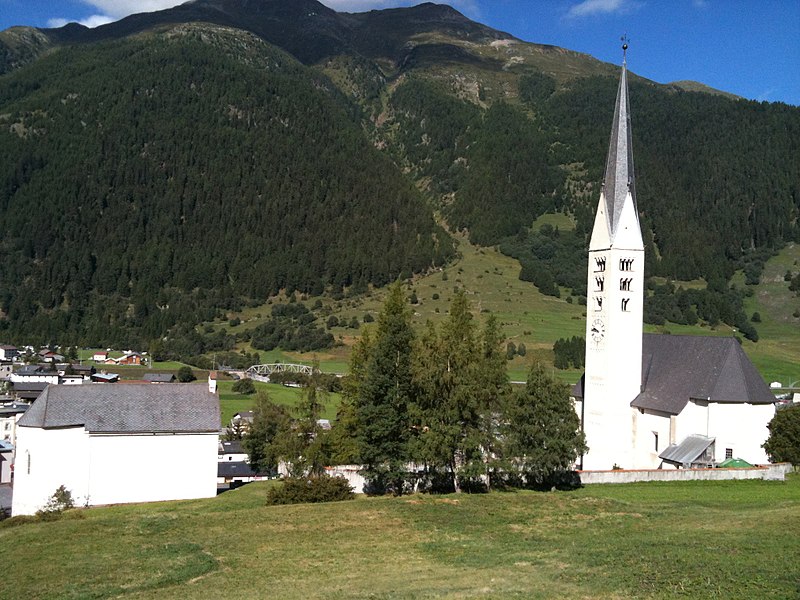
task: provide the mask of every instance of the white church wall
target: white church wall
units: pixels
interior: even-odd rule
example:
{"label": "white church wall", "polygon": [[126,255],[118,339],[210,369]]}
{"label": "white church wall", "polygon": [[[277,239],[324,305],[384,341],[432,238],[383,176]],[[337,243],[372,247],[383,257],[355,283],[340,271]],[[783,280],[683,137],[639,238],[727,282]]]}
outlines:
{"label": "white church wall", "polygon": [[33,514],[43,506],[59,486],[63,485],[71,492],[76,505],[93,505],[215,497],[216,489],[218,437],[216,433],[185,435],[90,435],[81,427],[61,429],[22,428],[18,430],[12,514]]}
{"label": "white church wall", "polygon": [[64,485],[72,494],[73,499],[77,505],[83,504],[88,493],[88,463],[80,457],[88,456],[88,437],[83,427],[48,430],[20,426],[17,431],[17,440],[12,507],[12,515],[31,515],[43,507],[59,486]]}
{"label": "white church wall", "polygon": [[[636,423],[636,459],[632,468],[643,469],[655,469],[660,467],[663,460],[658,457],[670,444],[670,416],[665,413],[658,413],[646,410],[643,412],[637,409],[630,409],[634,412]],[[671,467],[664,464],[665,469]]]}
{"label": "white church wall", "polygon": [[90,470],[89,501],[91,505],[172,500],[212,497],[216,495],[218,435],[211,434],[104,435],[94,434],[90,436]]}
{"label": "white church wall", "polygon": [[731,449],[733,458],[741,458],[753,464],[765,464],[769,462],[769,458],[761,446],[769,436],[768,424],[775,414],[774,405],[730,404],[713,403],[709,406],[711,413],[711,428],[712,434],[716,439],[716,460],[721,463],[726,457],[726,449]]}
{"label": "white church wall", "polygon": [[726,449],[731,449],[733,457],[743,459],[753,464],[764,464],[768,462],[768,458],[762,446],[769,434],[767,425],[774,415],[774,406],[770,404],[764,405],[718,403],[697,401],[690,401],[677,418],[677,442],[682,441],[687,435],[698,434],[715,438],[715,460],[720,463],[726,459]]}

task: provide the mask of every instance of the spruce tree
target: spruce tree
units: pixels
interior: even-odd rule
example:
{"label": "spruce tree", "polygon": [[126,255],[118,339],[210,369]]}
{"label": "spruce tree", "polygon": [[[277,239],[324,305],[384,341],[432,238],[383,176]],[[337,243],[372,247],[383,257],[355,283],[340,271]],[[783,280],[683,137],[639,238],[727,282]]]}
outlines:
{"label": "spruce tree", "polygon": [[407,300],[399,282],[390,287],[388,296],[379,317],[368,360],[364,364],[363,357],[358,358],[355,375],[360,381],[354,398],[358,425],[358,446],[366,477],[375,491],[389,491],[395,494],[402,494],[409,476],[407,466],[410,460],[409,445],[411,434],[408,407],[414,395],[411,366],[411,355],[414,336],[411,326]]}

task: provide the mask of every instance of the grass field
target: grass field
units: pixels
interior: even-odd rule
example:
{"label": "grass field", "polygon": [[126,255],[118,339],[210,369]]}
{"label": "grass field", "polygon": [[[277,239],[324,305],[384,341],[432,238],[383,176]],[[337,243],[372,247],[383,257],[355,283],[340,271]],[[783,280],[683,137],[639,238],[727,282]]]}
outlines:
{"label": "grass field", "polygon": [[[227,426],[235,413],[252,409],[255,401],[255,395],[244,395],[232,392],[233,381],[219,381],[218,386],[222,425]],[[277,384],[269,384],[254,382],[257,391],[265,391],[274,403],[289,407],[295,406],[300,398],[302,390],[298,388],[287,387]],[[336,416],[336,411],[339,405],[341,398],[339,394],[329,394],[321,418],[333,420]]]}
{"label": "grass field", "polygon": [[578,598],[582,599],[663,598],[788,599],[800,595],[800,479],[796,474],[786,482],[738,481],[593,486],[570,492],[364,498],[340,504],[264,507],[266,483],[250,485],[208,500],[122,506],[73,511],[59,521],[0,528],[0,544],[4,549],[4,571],[0,593],[2,599],[35,598],[181,598]]}

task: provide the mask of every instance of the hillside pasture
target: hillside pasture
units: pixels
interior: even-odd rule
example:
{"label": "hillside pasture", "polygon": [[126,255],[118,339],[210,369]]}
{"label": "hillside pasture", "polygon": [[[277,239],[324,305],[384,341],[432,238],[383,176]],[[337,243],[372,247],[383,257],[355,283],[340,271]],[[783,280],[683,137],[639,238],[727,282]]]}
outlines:
{"label": "hillside pasture", "polygon": [[414,496],[395,498],[363,498],[343,503],[266,507],[264,501],[266,489],[277,482],[252,484],[207,500],[117,506],[68,512],[60,521],[0,527],[0,540],[6,555],[0,598],[181,598],[527,598],[674,598],[779,599],[797,597],[800,572],[800,478],[794,475],[785,482],[743,481],[591,486],[571,492],[512,492],[483,495]]}

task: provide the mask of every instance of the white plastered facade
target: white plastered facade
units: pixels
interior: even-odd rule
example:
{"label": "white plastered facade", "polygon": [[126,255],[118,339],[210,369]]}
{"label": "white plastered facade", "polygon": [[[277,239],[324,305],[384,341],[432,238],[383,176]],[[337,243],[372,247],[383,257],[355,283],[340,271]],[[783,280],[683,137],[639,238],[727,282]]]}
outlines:
{"label": "white plastered facade", "polygon": [[71,493],[77,506],[188,499],[212,497],[216,495],[218,437],[216,433],[168,434],[93,434],[81,426],[52,429],[20,427],[17,436],[17,451],[12,508],[12,515],[33,514],[43,507],[59,486],[64,485]]}

